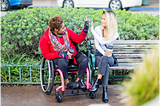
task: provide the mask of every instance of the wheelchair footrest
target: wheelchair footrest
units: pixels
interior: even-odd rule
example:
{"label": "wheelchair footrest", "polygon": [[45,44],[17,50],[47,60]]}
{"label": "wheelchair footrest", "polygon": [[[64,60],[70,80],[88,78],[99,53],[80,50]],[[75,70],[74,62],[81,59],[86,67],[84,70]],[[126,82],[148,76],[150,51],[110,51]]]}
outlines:
{"label": "wheelchair footrest", "polygon": [[75,89],[72,89],[67,88],[65,89],[69,91],[80,90],[84,90],[79,88]]}
{"label": "wheelchair footrest", "polygon": [[88,92],[84,92],[86,93],[76,93],[68,94],[64,94],[63,97],[65,96],[69,96],[78,95],[88,94]]}

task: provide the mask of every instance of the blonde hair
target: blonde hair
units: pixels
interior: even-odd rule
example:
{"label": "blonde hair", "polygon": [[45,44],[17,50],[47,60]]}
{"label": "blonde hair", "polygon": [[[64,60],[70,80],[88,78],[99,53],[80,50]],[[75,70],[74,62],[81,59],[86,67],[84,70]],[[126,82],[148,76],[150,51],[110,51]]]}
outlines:
{"label": "blonde hair", "polygon": [[[104,40],[109,40],[109,42],[113,39],[115,34],[116,34],[117,30],[117,21],[116,14],[112,11],[104,11],[103,14],[105,14],[106,26],[107,30],[108,28],[108,33],[107,37],[103,37]],[[103,31],[104,27],[101,26],[100,27]]]}

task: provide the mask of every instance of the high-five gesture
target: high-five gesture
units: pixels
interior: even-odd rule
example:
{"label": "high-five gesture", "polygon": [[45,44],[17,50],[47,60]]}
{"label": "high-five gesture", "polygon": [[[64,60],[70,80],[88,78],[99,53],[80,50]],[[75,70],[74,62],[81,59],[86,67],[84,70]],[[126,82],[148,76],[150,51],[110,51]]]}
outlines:
{"label": "high-five gesture", "polygon": [[89,23],[87,18],[86,16],[86,21],[85,22],[83,31],[86,33],[88,33],[89,25]]}
{"label": "high-five gesture", "polygon": [[91,23],[91,28],[93,25],[93,20]]}
{"label": "high-five gesture", "polygon": [[86,16],[86,21],[88,21],[87,17]]}

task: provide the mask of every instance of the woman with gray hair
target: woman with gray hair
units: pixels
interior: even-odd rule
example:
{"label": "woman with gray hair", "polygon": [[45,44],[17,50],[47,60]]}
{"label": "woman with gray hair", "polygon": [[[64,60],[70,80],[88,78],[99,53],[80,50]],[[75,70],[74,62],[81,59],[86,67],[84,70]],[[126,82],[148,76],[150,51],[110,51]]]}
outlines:
{"label": "woman with gray hair", "polygon": [[113,49],[113,44],[115,40],[119,37],[119,34],[117,32],[117,21],[116,14],[112,11],[103,11],[101,22],[101,26],[97,26],[94,31],[93,24],[93,22],[92,21],[91,27],[91,31],[94,36],[95,43],[96,49],[95,53],[96,59],[96,66],[98,66],[98,76],[96,81],[93,86],[90,90],[90,92],[95,92],[97,91],[99,87],[100,81],[102,79],[103,94],[102,95],[102,101],[106,103],[108,102],[108,98],[107,91],[108,82],[110,66],[114,65],[114,60],[112,55]]}

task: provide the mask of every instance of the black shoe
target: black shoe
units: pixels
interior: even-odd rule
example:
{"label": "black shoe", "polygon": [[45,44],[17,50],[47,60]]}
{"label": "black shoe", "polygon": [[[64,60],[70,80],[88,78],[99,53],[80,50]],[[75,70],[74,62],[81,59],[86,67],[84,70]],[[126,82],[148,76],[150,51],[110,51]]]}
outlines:
{"label": "black shoe", "polygon": [[97,79],[93,86],[92,87],[89,91],[92,92],[96,92],[98,90],[100,82],[101,79]]}
{"label": "black shoe", "polygon": [[85,89],[86,87],[84,83],[80,80],[78,81],[79,85],[80,90],[81,89]]}
{"label": "black shoe", "polygon": [[103,87],[103,88],[102,101],[105,103],[109,102],[108,101],[107,88],[108,87]]}
{"label": "black shoe", "polygon": [[74,82],[71,82],[67,83],[67,88],[70,89],[75,89],[79,87],[79,84]]}
{"label": "black shoe", "polygon": [[72,82],[68,82],[70,83],[67,83],[67,88],[69,89],[73,89],[72,84]]}

